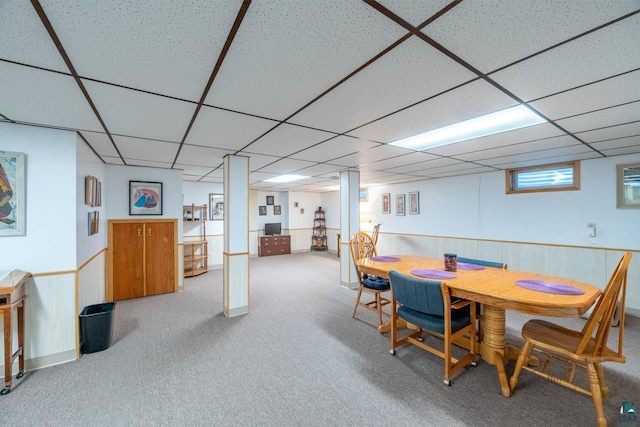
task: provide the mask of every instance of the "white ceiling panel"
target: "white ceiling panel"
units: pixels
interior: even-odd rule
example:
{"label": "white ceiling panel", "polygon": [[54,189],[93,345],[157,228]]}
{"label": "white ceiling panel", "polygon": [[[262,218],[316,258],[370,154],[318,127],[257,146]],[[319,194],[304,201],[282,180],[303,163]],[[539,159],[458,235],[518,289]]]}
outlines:
{"label": "white ceiling panel", "polygon": [[514,161],[508,158],[505,158],[505,163],[493,165],[503,170],[509,169],[543,165],[548,164],[590,159],[601,158],[602,156],[593,151],[587,152],[578,154],[555,156],[543,158],[526,160]]}
{"label": "white ceiling panel", "polygon": [[130,1],[68,0],[62,2],[54,0],[41,0],[41,4],[79,75],[87,77],[196,101],[200,98],[242,3],[238,0],[175,0],[171,1],[137,0],[134,8]]}
{"label": "white ceiling panel", "polygon": [[607,126],[617,125],[634,121],[640,120],[640,100],[632,103],[616,107],[614,107],[557,121],[556,123],[572,133],[601,128]]}
{"label": "white ceiling panel", "polygon": [[200,177],[204,176],[210,173],[216,166],[211,167],[205,166],[197,166],[189,164],[184,164],[176,163],[174,167],[175,169],[179,169],[183,170],[183,175],[197,176]]}
{"label": "white ceiling panel", "polygon": [[30,2],[24,1],[0,1],[0,54],[1,58],[68,73],[69,70],[48,33]]}
{"label": "white ceiling panel", "polygon": [[634,16],[616,23],[491,75],[490,77],[526,101],[541,97],[640,67],[640,44],[637,39],[640,32],[640,16]]}
{"label": "white ceiling panel", "polygon": [[627,147],[614,149],[603,150],[603,154],[604,154],[608,156],[614,156],[630,154],[636,154],[640,151],[638,146],[629,146],[631,147]]}
{"label": "white ceiling panel", "polygon": [[334,136],[335,134],[330,133],[293,125],[283,124],[267,134],[242,151],[242,152],[283,156],[287,156],[302,150]]}
{"label": "white ceiling panel", "polygon": [[2,62],[0,63],[0,111],[14,121],[43,124],[45,125],[73,129],[97,131],[103,130],[93,111],[73,78],[68,76]]}
{"label": "white ceiling panel", "polygon": [[104,156],[102,156],[103,160],[108,164],[119,165],[124,165],[124,163],[120,157]]}
{"label": "white ceiling panel", "polygon": [[289,174],[308,167],[315,163],[301,160],[287,159],[282,159],[270,165],[266,166],[259,171],[264,172],[269,172],[279,174]]}
{"label": "white ceiling panel", "polygon": [[429,175],[433,178],[440,178],[452,176],[457,176],[473,174],[492,172],[496,172],[496,169],[491,167],[470,167],[472,168],[460,169],[461,170],[443,171],[438,170],[434,171],[431,171]]}
{"label": "white ceiling panel", "polygon": [[370,149],[379,145],[379,144],[363,139],[343,136],[339,136],[330,140],[309,148],[301,152],[291,155],[292,158],[313,161],[323,162],[354,153]]}
{"label": "white ceiling panel", "polygon": [[[422,152],[413,152],[408,154],[382,160],[368,164],[369,167],[374,168],[378,170],[382,170],[401,167],[407,165],[419,163],[439,159],[440,157],[429,154]],[[399,169],[397,172],[401,172]]]}
{"label": "white ceiling panel", "polygon": [[150,167],[157,168],[170,169],[172,165],[172,162],[163,162],[147,160],[132,158],[125,158],[125,162],[126,160],[127,165],[131,166]]}
{"label": "white ceiling panel", "polygon": [[468,161],[479,161],[481,164],[484,159],[489,159],[499,157],[536,151],[582,144],[577,140],[570,136],[566,135],[540,140],[510,145],[492,149],[483,150],[457,155],[455,158]]}
{"label": "white ceiling panel", "polygon": [[455,159],[443,158],[438,159],[405,165],[406,166],[396,167],[391,170],[395,173],[405,173],[414,174],[415,172],[430,169],[439,168],[447,166],[463,164],[466,163]]}
{"label": "white ceiling panel", "polygon": [[236,150],[240,150],[264,133],[275,126],[278,122],[268,120],[209,107],[203,106],[200,110],[186,140],[186,142],[192,145],[198,145],[216,148],[224,148]]}
{"label": "white ceiling panel", "polygon": [[547,123],[542,124],[507,132],[497,134],[453,144],[427,150],[427,152],[439,155],[448,156],[458,156],[465,153],[511,145],[523,142],[532,141],[556,136],[564,134],[559,129],[552,125]]}
{"label": "white ceiling panel", "polygon": [[[249,180],[253,183],[257,182],[261,182],[267,179],[273,178],[279,175],[278,173],[267,173],[260,171],[262,172],[251,172],[249,176]],[[273,183],[266,183],[270,185]]]}
{"label": "white ceiling panel", "polygon": [[344,132],[436,94],[451,87],[473,79],[475,75],[415,36],[404,42],[363,70],[295,116],[292,121],[298,123],[338,132]]}
{"label": "white ceiling panel", "polygon": [[304,175],[312,176],[316,176],[327,177],[326,175],[333,176],[339,176],[340,171],[344,170],[344,167],[335,165],[327,164],[317,164],[307,168],[299,170],[297,173]]}
{"label": "white ceiling panel", "polygon": [[350,132],[348,134],[382,142],[389,142],[486,114],[518,104],[514,100],[483,80],[478,80],[446,93]]}
{"label": "white ceiling panel", "polygon": [[364,3],[339,0],[309,1],[284,0],[253,2],[250,7],[205,103],[273,118],[284,119],[404,35],[406,31]]}
{"label": "white ceiling panel", "polygon": [[180,151],[176,163],[208,167],[211,169],[217,168],[223,161],[224,156],[232,153],[231,151],[211,148],[187,145],[184,145]]}
{"label": "white ceiling panel", "polygon": [[347,156],[345,156],[331,163],[344,164],[347,166],[356,165],[362,165],[372,163],[381,160],[389,158],[413,153],[413,150],[395,147],[387,145],[380,145],[380,146],[354,154]]}
{"label": "white ceiling panel", "polygon": [[640,70],[617,77],[612,78],[545,98],[530,103],[531,106],[553,120],[559,119],[619,104],[640,100]]}
{"label": "white ceiling panel", "polygon": [[105,156],[120,157],[111,141],[105,133],[101,133],[82,131],[81,134],[87,141],[96,152],[101,156]]}
{"label": "white ceiling panel", "polygon": [[506,156],[483,160],[481,163],[488,166],[502,167],[500,165],[507,163],[513,163],[540,160],[539,164],[552,163],[549,159],[557,158],[565,156],[585,154],[594,157],[602,157],[583,144],[537,151],[526,153]]}
{"label": "white ceiling panel", "polygon": [[589,143],[627,137],[636,135],[640,135],[640,121],[618,126],[614,126],[596,130],[576,133],[576,136]]}
{"label": "white ceiling panel", "polygon": [[463,56],[467,62],[486,73],[530,55],[638,9],[637,4],[629,0],[577,1],[571,2],[552,0],[513,0],[506,2],[500,2],[493,0],[476,0],[462,2],[445,15],[424,29],[423,32],[443,45],[455,54]]}
{"label": "white ceiling panel", "polygon": [[181,141],[196,108],[195,104],[171,99],[84,80],[84,84],[110,133],[175,142]]}
{"label": "white ceiling panel", "polygon": [[449,0],[414,1],[399,0],[379,0],[378,2],[395,14],[414,26],[417,26],[427,20],[449,4]]}
{"label": "white ceiling panel", "polygon": [[172,164],[178,152],[179,144],[175,143],[163,142],[136,138],[117,136],[113,136],[115,142],[123,157],[127,159],[144,159],[157,162],[162,162]]}
{"label": "white ceiling panel", "polygon": [[637,150],[639,149],[640,141],[640,135],[629,137],[616,139],[593,143],[591,145],[598,150],[602,151],[607,150],[629,148],[634,148]]}
{"label": "white ceiling panel", "polygon": [[241,153],[241,155],[245,155],[245,156],[249,157],[249,165],[250,171],[254,171],[259,169],[278,160],[280,157],[266,155]]}

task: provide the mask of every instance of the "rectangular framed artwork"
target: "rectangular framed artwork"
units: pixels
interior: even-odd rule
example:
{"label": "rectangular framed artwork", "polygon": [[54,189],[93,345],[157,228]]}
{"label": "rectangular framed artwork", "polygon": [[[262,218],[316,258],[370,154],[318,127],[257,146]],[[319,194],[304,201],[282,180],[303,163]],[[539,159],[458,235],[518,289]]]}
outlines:
{"label": "rectangular framed artwork", "polygon": [[224,220],[224,198],[223,194],[219,194],[209,193],[209,220]]}
{"label": "rectangular framed artwork", "polygon": [[396,197],[396,215],[403,216],[405,215],[405,194],[397,194]]}
{"label": "rectangular framed artwork", "polygon": [[390,202],[390,193],[383,193],[382,196],[382,213],[385,214],[389,214],[391,213]]}
{"label": "rectangular framed artwork", "polygon": [[259,206],[259,214],[260,216],[264,216],[267,215],[267,206]]}
{"label": "rectangular framed artwork", "polygon": [[266,196],[266,205],[274,205],[274,196]]}
{"label": "rectangular framed artwork", "polygon": [[409,214],[419,214],[419,192],[409,192]]}
{"label": "rectangular framed artwork", "polygon": [[129,181],[129,215],[162,215],[162,182],[157,182]]}
{"label": "rectangular framed artwork", "polygon": [[281,215],[281,205],[274,205],[274,215]]}
{"label": "rectangular framed artwork", "polygon": [[0,236],[20,236],[26,234],[26,217],[25,204],[26,198],[25,175],[25,154],[23,153],[0,151]]}

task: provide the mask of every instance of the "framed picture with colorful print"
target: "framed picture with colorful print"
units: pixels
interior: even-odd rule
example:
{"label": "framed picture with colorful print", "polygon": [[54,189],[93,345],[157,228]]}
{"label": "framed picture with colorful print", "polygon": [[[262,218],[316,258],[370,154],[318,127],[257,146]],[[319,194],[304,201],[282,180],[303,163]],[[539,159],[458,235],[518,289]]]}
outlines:
{"label": "framed picture with colorful print", "polygon": [[20,236],[26,234],[26,218],[25,203],[26,199],[25,174],[25,154],[23,153],[0,151],[0,236]]}

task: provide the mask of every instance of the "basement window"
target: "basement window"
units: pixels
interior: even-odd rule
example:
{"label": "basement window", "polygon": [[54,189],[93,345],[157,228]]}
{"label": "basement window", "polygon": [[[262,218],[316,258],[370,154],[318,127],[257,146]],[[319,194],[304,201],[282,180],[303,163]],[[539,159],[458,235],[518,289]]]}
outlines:
{"label": "basement window", "polygon": [[512,169],[506,170],[506,193],[510,194],[534,192],[580,190],[580,161],[570,162]]}

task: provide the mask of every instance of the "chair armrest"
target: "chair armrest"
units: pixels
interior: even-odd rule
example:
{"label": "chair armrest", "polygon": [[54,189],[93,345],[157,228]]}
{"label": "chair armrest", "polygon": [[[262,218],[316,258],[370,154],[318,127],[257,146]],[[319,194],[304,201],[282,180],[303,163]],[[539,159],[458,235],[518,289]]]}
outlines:
{"label": "chair armrest", "polygon": [[467,306],[471,304],[473,302],[472,301],[461,299],[451,300],[451,307],[454,309],[459,309]]}

